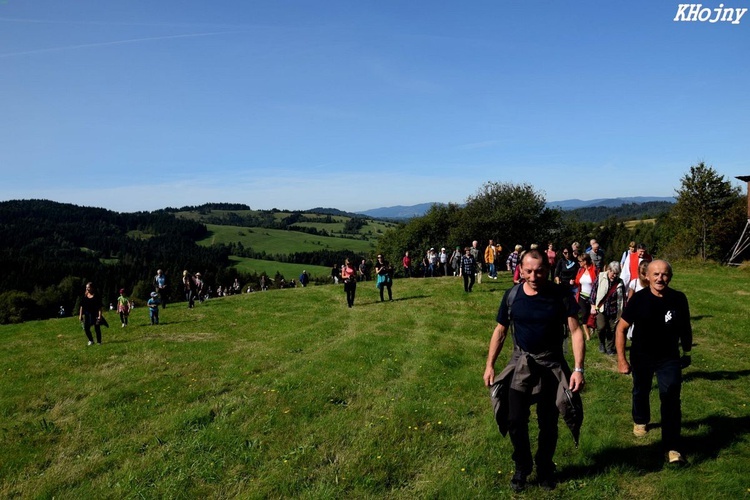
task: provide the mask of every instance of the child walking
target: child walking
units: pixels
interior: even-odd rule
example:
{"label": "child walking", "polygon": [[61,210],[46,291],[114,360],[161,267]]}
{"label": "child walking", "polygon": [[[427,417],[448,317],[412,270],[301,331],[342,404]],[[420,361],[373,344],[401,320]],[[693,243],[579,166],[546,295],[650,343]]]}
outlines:
{"label": "child walking", "polygon": [[120,294],[117,300],[117,309],[120,316],[121,322],[123,328],[128,325],[128,318],[130,310],[130,306],[129,299],[124,295],[125,290],[120,288]]}
{"label": "child walking", "polygon": [[147,304],[149,308],[149,313],[152,326],[153,325],[159,325],[159,312],[158,308],[159,304],[158,295],[156,292],[151,292],[150,297],[152,297],[148,300]]}

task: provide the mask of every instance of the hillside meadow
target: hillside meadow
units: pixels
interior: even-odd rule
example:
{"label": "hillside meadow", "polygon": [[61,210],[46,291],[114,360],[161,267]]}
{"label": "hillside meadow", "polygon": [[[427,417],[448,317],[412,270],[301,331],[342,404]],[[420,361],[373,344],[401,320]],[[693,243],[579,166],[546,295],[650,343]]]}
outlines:
{"label": "hillside meadow", "polygon": [[269,254],[280,254],[284,255],[296,252],[313,252],[323,250],[330,250],[337,251],[350,250],[354,253],[364,254],[374,251],[374,243],[366,240],[314,235],[303,232],[262,228],[252,228],[237,226],[206,224],[210,234],[205,238],[197,242],[199,245],[210,246],[216,244],[242,243],[245,248],[251,248],[257,252],[265,252]]}
{"label": "hillside meadow", "polygon": [[[478,284],[472,294],[465,294],[457,278],[395,280],[393,302],[380,303],[373,282],[359,283],[355,308],[347,309],[342,287],[333,285],[272,291],[209,300],[189,311],[183,304],[172,304],[160,312],[162,324],[149,327],[146,308],[135,308],[127,328],[121,328],[116,314],[108,313],[103,345],[88,347],[76,317],[0,327],[0,498],[509,498],[512,468],[510,440],[499,436],[481,378],[498,303],[511,282],[505,273],[499,280]],[[683,431],[690,467],[674,469],[663,465],[658,427],[641,440],[631,435],[630,378],[616,373],[615,360],[597,352],[595,340],[588,343],[584,424],[579,449],[561,423],[557,457],[560,485],[549,493],[532,484],[524,495],[532,498],[742,498],[750,494],[750,346],[750,270],[686,264],[676,266],[673,286],[688,293],[695,336],[692,366],[686,370],[683,388]],[[653,393],[653,421],[658,423],[658,396]],[[508,345],[497,363],[506,362]]]}
{"label": "hillside meadow", "polygon": [[230,256],[229,260],[239,272],[249,274],[255,273],[260,275],[264,272],[269,276],[273,278],[277,272],[284,276],[286,280],[297,280],[304,270],[312,277],[318,277],[330,279],[331,271],[330,267],[280,262],[247,258],[234,256]]}

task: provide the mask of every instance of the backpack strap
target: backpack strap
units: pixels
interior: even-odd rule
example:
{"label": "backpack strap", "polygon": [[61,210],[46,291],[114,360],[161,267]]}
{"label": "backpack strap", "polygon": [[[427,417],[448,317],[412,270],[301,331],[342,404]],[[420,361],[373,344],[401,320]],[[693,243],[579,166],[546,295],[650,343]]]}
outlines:
{"label": "backpack strap", "polygon": [[518,293],[518,290],[521,284],[515,284],[510,290],[508,294],[507,300],[508,314],[512,325],[513,320],[512,319],[512,305]]}
{"label": "backpack strap", "polygon": [[517,346],[515,335],[514,323],[512,315],[512,305],[515,300],[518,293],[519,289],[522,284],[516,284],[509,290],[506,302],[510,324],[509,322],[509,331],[515,348]]}
{"label": "backpack strap", "polygon": [[[520,283],[513,286],[508,293],[506,304],[507,304],[509,320],[510,320],[509,327],[509,332],[511,335],[514,345],[517,346],[514,328],[514,321],[512,315],[512,306],[518,294],[519,288],[524,284]],[[562,302],[564,313],[564,315],[561,319],[561,323],[565,325],[567,317],[567,311],[569,310],[571,302],[573,298],[572,294],[563,293],[562,295]]]}

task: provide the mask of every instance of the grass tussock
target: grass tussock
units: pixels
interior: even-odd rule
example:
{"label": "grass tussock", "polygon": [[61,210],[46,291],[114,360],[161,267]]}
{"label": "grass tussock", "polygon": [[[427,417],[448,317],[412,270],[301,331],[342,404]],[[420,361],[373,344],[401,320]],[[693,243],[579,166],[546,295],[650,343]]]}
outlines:
{"label": "grass tussock", "polygon": [[[341,286],[310,287],[213,299],[190,310],[176,303],[161,312],[161,326],[149,326],[146,308],[136,308],[126,329],[110,314],[103,345],[88,347],[75,318],[0,327],[0,443],[0,497],[113,498],[159,497],[266,498],[492,498],[511,496],[508,483],[513,471],[510,442],[498,434],[481,377],[498,303],[510,281],[506,275],[465,294],[457,278],[396,280],[393,302],[381,303],[373,282],[359,283],[355,308],[348,309]],[[562,424],[556,457],[562,482],[552,494],[531,485],[533,497],[566,498],[736,498],[747,495],[750,460],[750,351],[746,335],[750,329],[748,269],[688,264],[675,266],[674,287],[685,291],[690,299],[695,339],[693,366],[685,371],[683,390],[684,433],[690,468],[674,470],[664,466],[658,427],[642,440],[631,436],[630,379],[617,373],[614,360],[597,352],[595,340],[589,342],[584,429],[578,450]],[[658,423],[658,399],[653,395],[653,422]],[[507,347],[498,363],[508,359]]]}

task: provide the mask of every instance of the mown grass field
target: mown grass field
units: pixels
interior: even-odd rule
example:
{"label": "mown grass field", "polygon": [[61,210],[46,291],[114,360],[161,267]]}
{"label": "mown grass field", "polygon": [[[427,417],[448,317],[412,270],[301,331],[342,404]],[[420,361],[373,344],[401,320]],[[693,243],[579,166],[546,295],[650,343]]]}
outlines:
{"label": "mown grass field", "polygon": [[304,270],[312,277],[330,277],[331,268],[323,266],[318,266],[270,261],[232,256],[230,260],[238,271],[244,273],[255,273],[260,274],[264,272],[269,276],[273,278],[278,271],[284,276],[286,280],[297,279]]}
{"label": "mown grass field", "polygon": [[[0,498],[510,498],[509,480],[513,471],[510,442],[498,434],[481,379],[497,306],[510,281],[504,274],[500,280],[478,284],[473,294],[465,294],[457,278],[395,280],[393,302],[380,303],[373,282],[359,284],[355,308],[347,309],[341,286],[321,286],[256,293],[211,300],[190,310],[176,303],[161,312],[162,325],[149,327],[145,307],[134,310],[129,327],[121,329],[115,313],[106,313],[112,327],[104,330],[104,345],[88,347],[75,318],[0,327]],[[578,450],[561,422],[556,458],[561,482],[552,493],[530,485],[526,498],[747,498],[750,492],[750,369],[750,270],[677,264],[673,286],[688,293],[695,335],[692,366],[686,370],[683,388],[683,432],[690,466],[679,470],[665,467],[659,448],[659,429],[639,440],[631,434],[630,379],[615,372],[615,360],[597,353],[595,341],[589,343],[584,401],[586,417]],[[653,394],[653,422],[659,422],[657,396]],[[508,359],[507,345],[498,363]]]}
{"label": "mown grass field", "polygon": [[241,242],[245,248],[249,247],[258,252],[265,252],[269,254],[285,254],[297,252],[311,252],[323,250],[350,250],[354,253],[365,254],[374,251],[374,243],[366,240],[319,236],[301,232],[271,229],[207,224],[210,233],[208,237],[196,243],[207,246],[215,244],[225,244]]}

